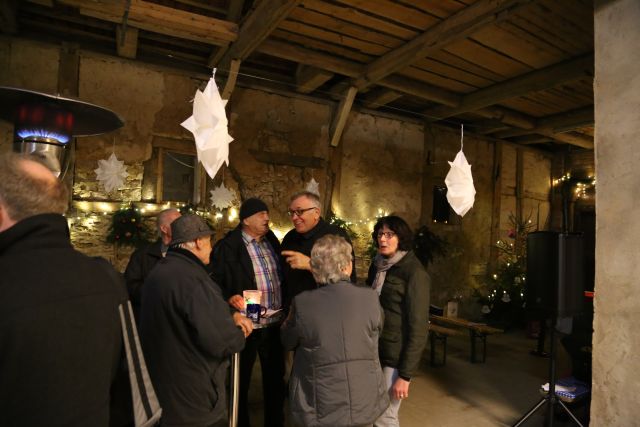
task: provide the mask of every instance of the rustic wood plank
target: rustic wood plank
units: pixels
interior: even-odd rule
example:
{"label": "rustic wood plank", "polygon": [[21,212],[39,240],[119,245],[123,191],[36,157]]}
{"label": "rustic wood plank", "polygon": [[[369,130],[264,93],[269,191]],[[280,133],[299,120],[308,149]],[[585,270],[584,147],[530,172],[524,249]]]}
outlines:
{"label": "rustic wood plank", "polygon": [[464,3],[453,0],[411,0],[410,2],[413,7],[417,8],[426,13],[442,19],[446,18],[458,12],[465,7]]}
{"label": "rustic wood plank", "polygon": [[417,31],[410,29],[403,25],[393,23],[383,17],[379,18],[354,8],[326,2],[319,0],[304,0],[301,7],[334,17],[333,18],[359,25],[394,37],[398,37],[403,40],[409,40],[418,35]]}
{"label": "rustic wood plank", "polygon": [[593,67],[594,59],[593,54],[589,54],[522,75],[514,78],[474,92],[463,97],[459,105],[455,107],[440,107],[426,111],[425,114],[430,117],[445,118],[499,103],[503,100],[522,96],[528,93],[538,91],[593,74]]}
{"label": "rustic wood plank", "polygon": [[296,91],[300,93],[310,93],[332,78],[334,74],[328,71],[303,65],[298,65],[296,72],[296,80],[297,84]]}
{"label": "rustic wood plank", "polygon": [[[283,41],[289,44],[297,44],[304,47],[331,54],[336,55],[347,60],[356,61],[363,63],[366,63],[372,60],[373,56],[364,54],[356,50],[346,47],[330,43],[282,30],[278,29],[273,32],[269,40],[266,40],[265,43],[269,41]],[[261,46],[257,49],[260,50]]]}
{"label": "rustic wood plank", "polygon": [[301,0],[273,0],[262,2],[245,18],[243,22],[237,38],[231,45],[223,57],[220,59],[219,64],[223,69],[234,59],[244,60],[259,46],[290,12],[294,8],[299,4]]}
{"label": "rustic wood plank", "polygon": [[273,40],[267,40],[258,47],[257,51],[261,53],[323,69],[342,75],[354,77],[360,73],[363,68],[362,64],[349,60],[337,57],[334,55],[315,51],[281,41]]}
{"label": "rustic wood plank", "polygon": [[[142,0],[131,0],[128,17],[128,24],[145,30],[173,36],[217,45],[224,44],[235,40],[237,36],[237,24],[152,3]],[[115,23],[121,23],[124,13],[124,2],[114,2],[106,0],[97,0],[90,2],[79,0],[59,0],[59,3],[77,7],[82,15],[89,16]]]}
{"label": "rustic wood plank", "polygon": [[123,34],[123,30],[122,25],[116,25],[116,38],[117,52],[119,56],[134,59],[136,58],[137,51],[138,45],[138,34],[139,30],[134,27],[128,26]]}
{"label": "rustic wood plank", "polygon": [[359,98],[365,108],[376,109],[382,106],[392,102],[398,99],[404,95],[396,91],[385,89],[379,88],[381,89],[376,89],[369,92],[365,95]]}
{"label": "rustic wood plank", "polygon": [[417,97],[451,106],[457,105],[460,101],[460,96],[454,93],[436,86],[430,85],[403,77],[396,75],[392,75],[378,82],[378,85],[391,89],[397,90],[406,93],[411,94]]}
{"label": "rustic wood plank", "polygon": [[337,17],[331,16],[305,8],[303,3],[302,7],[296,8],[289,15],[288,20],[297,21],[305,25],[319,27],[331,32],[388,48],[395,48],[406,42],[403,39],[385,34],[374,29],[369,29],[358,24],[345,21]]}
{"label": "rustic wood plank", "polygon": [[477,88],[465,83],[441,74],[415,67],[408,67],[395,74],[397,76],[402,76],[414,79],[419,81],[450,90],[451,92],[464,94]]}
{"label": "rustic wood plank", "polygon": [[227,77],[224,88],[221,94],[221,98],[227,100],[229,99],[235,87],[241,63],[241,61],[236,59],[232,59],[228,69]]}
{"label": "rustic wood plank", "polygon": [[481,0],[464,9],[447,19],[439,22],[411,41],[400,48],[392,51],[368,65],[362,76],[356,80],[355,84],[360,90],[377,81],[404,68],[417,60],[426,56],[433,52],[440,50],[445,46],[467,37],[486,25],[506,19],[509,15],[527,4],[530,0]]}
{"label": "rustic wood plank", "polygon": [[338,0],[338,3],[345,4],[363,11],[371,15],[383,17],[387,20],[422,31],[437,23],[438,19],[417,9],[388,0],[378,0],[374,1],[368,0]]}
{"label": "rustic wood plank", "polygon": [[527,130],[516,129],[499,132],[494,135],[498,138],[507,138],[517,136],[546,132],[550,132],[559,133],[577,129],[587,126],[593,125],[594,121],[594,115],[593,106],[581,108],[550,116],[538,119],[534,128]]}
{"label": "rustic wood plank", "polygon": [[[481,78],[486,79],[494,83],[503,80],[503,76],[488,69],[482,64],[477,64],[469,61],[462,57],[453,54],[444,50],[434,53],[429,57],[432,59],[478,76]],[[419,67],[421,60],[416,63]]]}
{"label": "rustic wood plank", "polygon": [[471,90],[480,88],[492,85],[495,81],[452,65],[433,58],[428,57],[415,62],[412,67],[437,74],[441,76],[445,76],[451,79],[467,85],[471,88]]}
{"label": "rustic wood plank", "polygon": [[350,111],[358,89],[352,85],[347,91],[338,106],[330,128],[331,137],[330,142],[331,147],[337,147],[339,143]]}
{"label": "rustic wood plank", "polygon": [[367,55],[378,56],[383,55],[390,50],[384,46],[372,43],[348,36],[298,22],[289,20],[285,20],[279,26],[279,28],[286,31],[340,46],[347,47]]}
{"label": "rustic wood plank", "polygon": [[489,70],[500,76],[499,81],[517,76],[534,70],[527,65],[494,51],[471,39],[455,42],[443,48],[448,52],[466,59],[466,60]]}

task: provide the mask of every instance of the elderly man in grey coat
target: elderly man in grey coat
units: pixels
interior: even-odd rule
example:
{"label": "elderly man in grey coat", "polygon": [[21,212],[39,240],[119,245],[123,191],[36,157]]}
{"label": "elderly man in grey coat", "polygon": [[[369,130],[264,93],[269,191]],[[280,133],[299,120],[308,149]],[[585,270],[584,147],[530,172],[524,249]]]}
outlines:
{"label": "elderly man in grey coat", "polygon": [[371,425],[385,410],[389,403],[386,387],[378,356],[378,338],[382,328],[383,316],[377,295],[372,289],[359,287],[349,282],[352,266],[352,247],[342,236],[328,235],[319,239],[312,248],[310,262],[311,270],[320,287],[316,290],[305,291],[295,297],[289,316],[281,328],[281,337],[286,350],[296,350],[290,382],[290,405],[293,418],[298,425],[339,427]]}

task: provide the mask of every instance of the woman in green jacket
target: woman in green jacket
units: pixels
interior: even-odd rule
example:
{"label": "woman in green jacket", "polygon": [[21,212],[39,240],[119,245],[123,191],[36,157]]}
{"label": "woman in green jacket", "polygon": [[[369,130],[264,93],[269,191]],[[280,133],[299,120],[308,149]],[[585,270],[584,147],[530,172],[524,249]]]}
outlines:
{"label": "woman in green jacket", "polygon": [[409,389],[411,377],[418,368],[426,340],[426,329],[428,318],[430,280],[423,266],[412,251],[413,238],[411,230],[405,221],[396,215],[379,218],[372,234],[378,252],[370,267],[367,283],[378,292],[385,317],[384,327],[379,340],[379,353],[391,400],[391,404],[387,410],[375,423],[375,427],[386,427],[399,426],[398,415],[401,401],[409,396]]}

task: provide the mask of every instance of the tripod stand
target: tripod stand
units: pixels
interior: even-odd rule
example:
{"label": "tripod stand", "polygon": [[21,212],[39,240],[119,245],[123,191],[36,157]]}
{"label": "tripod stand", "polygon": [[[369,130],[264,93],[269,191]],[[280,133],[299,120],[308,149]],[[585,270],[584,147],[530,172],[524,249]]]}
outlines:
{"label": "tripod stand", "polygon": [[513,425],[513,427],[518,427],[520,426],[546,404],[547,406],[547,415],[545,425],[547,427],[552,427],[554,422],[554,410],[557,404],[565,411],[578,426],[583,427],[583,425],[560,399],[555,392],[556,382],[556,368],[555,364],[556,354],[555,331],[556,329],[557,315],[553,313],[550,334],[549,375],[549,390],[546,396],[545,396]]}

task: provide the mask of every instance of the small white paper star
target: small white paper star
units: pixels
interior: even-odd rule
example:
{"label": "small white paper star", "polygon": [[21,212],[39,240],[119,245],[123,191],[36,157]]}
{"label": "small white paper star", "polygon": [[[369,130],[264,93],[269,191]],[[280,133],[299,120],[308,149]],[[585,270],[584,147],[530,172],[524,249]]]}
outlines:
{"label": "small white paper star", "polygon": [[211,197],[211,205],[220,209],[224,209],[233,206],[234,201],[237,199],[236,195],[234,191],[226,188],[223,183],[217,187],[210,191]]}
{"label": "small white paper star", "polygon": [[312,177],[310,181],[306,184],[305,189],[307,191],[316,194],[320,197],[319,184],[313,177]]}
{"label": "small white paper star", "polygon": [[95,171],[98,180],[104,187],[107,192],[111,192],[121,187],[128,175],[123,161],[119,161],[116,157],[114,153],[112,153],[108,160],[98,160],[98,167]]}

